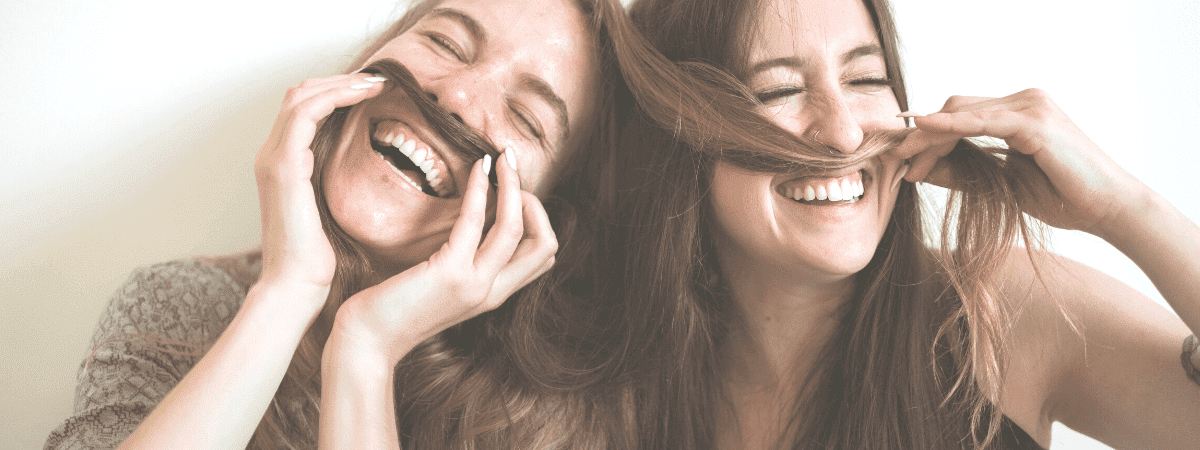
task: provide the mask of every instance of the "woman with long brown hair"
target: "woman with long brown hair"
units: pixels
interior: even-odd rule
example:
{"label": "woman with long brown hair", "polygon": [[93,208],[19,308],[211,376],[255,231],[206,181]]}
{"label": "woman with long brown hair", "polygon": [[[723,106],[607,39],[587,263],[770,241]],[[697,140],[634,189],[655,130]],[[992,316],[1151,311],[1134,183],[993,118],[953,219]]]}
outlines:
{"label": "woman with long brown hair", "polygon": [[[706,88],[686,93],[634,89],[640,108],[622,131],[626,158],[605,218],[611,225],[600,243],[611,251],[602,265],[623,268],[603,287],[612,321],[598,333],[617,343],[599,357],[600,366],[628,376],[633,417],[642,448],[810,448],[853,449],[1036,448],[1049,445],[1051,423],[1058,421],[1118,448],[1193,448],[1200,443],[1200,378],[1193,334],[1200,330],[1200,298],[1193,287],[1200,276],[1200,229],[1105,155],[1041,91],[1031,90],[998,99],[953,97],[939,113],[915,117],[915,128],[905,128],[907,102],[892,15],[885,0],[636,0],[629,13],[664,55],[705,82]],[[1037,249],[1040,235],[1031,217],[1050,225],[1086,231],[1105,239],[1140,266],[1175,310],[1178,318],[1130,288],[1087,267]],[[928,231],[916,180],[950,187],[950,202],[939,232]],[[1008,148],[982,148],[963,138],[977,136],[1003,138]]]}
{"label": "woman with long brown hair", "polygon": [[[344,448],[541,447],[604,435],[588,403],[563,400],[553,388],[559,360],[551,350],[556,308],[550,295],[588,241],[574,235],[576,218],[590,214],[595,169],[612,153],[613,93],[624,84],[617,59],[621,42],[609,28],[630,29],[622,7],[614,0],[428,0],[419,3],[367,48],[346,74],[306,81],[290,89],[272,131],[255,159],[264,237],[261,250],[231,257],[181,260],[141,270],[113,297],[96,333],[96,348],[81,372],[75,414],[52,433],[46,448],[313,448]],[[504,300],[533,283],[510,303]]]}

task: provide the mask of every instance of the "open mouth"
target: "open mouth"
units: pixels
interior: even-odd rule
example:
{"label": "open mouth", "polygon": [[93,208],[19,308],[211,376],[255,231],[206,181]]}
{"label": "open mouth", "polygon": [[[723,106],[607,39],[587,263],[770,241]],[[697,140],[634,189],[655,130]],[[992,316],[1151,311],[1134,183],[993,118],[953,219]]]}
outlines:
{"label": "open mouth", "polygon": [[458,193],[451,173],[439,154],[420,141],[401,122],[391,119],[372,119],[370,126],[370,142],[372,147],[389,166],[408,183],[421,192],[437,198],[452,198]]}
{"label": "open mouth", "polygon": [[839,177],[802,177],[790,180],[779,184],[776,188],[777,193],[798,203],[816,206],[832,206],[856,203],[863,198],[865,191],[865,183],[869,180],[862,169]]}

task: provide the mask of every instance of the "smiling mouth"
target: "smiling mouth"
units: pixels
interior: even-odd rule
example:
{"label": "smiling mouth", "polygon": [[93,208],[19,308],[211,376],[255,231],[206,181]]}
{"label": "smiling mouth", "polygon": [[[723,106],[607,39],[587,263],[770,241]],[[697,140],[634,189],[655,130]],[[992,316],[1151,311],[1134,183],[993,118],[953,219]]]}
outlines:
{"label": "smiling mouth", "polygon": [[372,147],[389,166],[409,184],[424,194],[439,198],[451,198],[458,192],[446,165],[437,153],[415,139],[415,136],[405,136],[401,122],[385,118],[385,120],[372,120],[370,127],[370,143]]}
{"label": "smiling mouth", "polygon": [[802,177],[787,181],[778,185],[775,192],[797,203],[816,206],[833,206],[857,203],[862,199],[865,193],[865,184],[868,180],[864,171],[860,170],[843,176],[834,178],[822,177]]}

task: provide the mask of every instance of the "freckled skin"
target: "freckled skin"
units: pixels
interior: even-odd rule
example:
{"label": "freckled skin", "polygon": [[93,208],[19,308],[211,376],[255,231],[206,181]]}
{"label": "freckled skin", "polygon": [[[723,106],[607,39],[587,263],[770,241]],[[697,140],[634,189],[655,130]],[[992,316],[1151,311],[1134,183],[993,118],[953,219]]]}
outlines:
{"label": "freckled skin", "polygon": [[[438,8],[452,8],[470,16],[484,28],[488,38],[483,44],[472,41],[464,28],[445,18],[423,17],[414,27],[390,41],[367,61],[391,58],[405,64],[425,90],[436,95],[441,106],[463,118],[465,123],[488,137],[498,148],[515,147],[523,189],[540,196],[551,188],[545,181],[560,153],[579,146],[577,130],[563,148],[544,148],[514,120],[511,106],[514,99],[547,130],[556,125],[549,108],[531,97],[519,84],[522,75],[540,77],[565,101],[572,129],[583,128],[591,120],[598,65],[590,31],[575,3],[567,0],[447,0]],[[425,126],[414,106],[404,99],[384,94],[354,106],[347,121],[344,138],[329,163],[324,181],[326,195],[334,220],[369,253],[382,272],[397,273],[430,257],[447,239],[462,203],[459,199],[442,199],[422,194],[404,183],[370,147],[368,121],[375,116],[393,117],[417,128]],[[460,161],[443,154],[451,177],[462,192],[472,161]],[[469,52],[464,61],[439,46],[435,36]],[[514,23],[537,23],[538,27],[509,27]]]}

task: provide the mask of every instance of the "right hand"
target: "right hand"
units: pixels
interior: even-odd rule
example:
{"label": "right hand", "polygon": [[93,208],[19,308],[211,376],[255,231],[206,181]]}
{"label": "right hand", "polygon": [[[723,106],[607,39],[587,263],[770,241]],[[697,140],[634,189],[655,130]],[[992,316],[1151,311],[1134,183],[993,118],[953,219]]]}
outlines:
{"label": "right hand", "polygon": [[389,369],[420,342],[454,325],[499,306],[511,295],[547,271],[553,265],[558,243],[544,208],[537,197],[521,190],[517,170],[504,162],[496,164],[498,182],[495,222],[484,236],[486,221],[489,185],[482,160],[472,166],[459,216],[446,243],[427,260],[352,296],[339,308],[327,351],[337,351],[340,356],[361,365],[369,361],[378,361],[380,366]]}
{"label": "right hand", "polygon": [[319,79],[310,79],[289,88],[268,140],[263,144],[255,158],[255,171],[261,211],[263,268],[257,287],[278,288],[303,299],[315,315],[323,305],[333,279],[336,263],[334,251],[323,230],[312,183],[315,156],[310,148],[319,123],[336,108],[353,105],[383,92],[384,83],[366,81],[372,74],[348,74]]}

